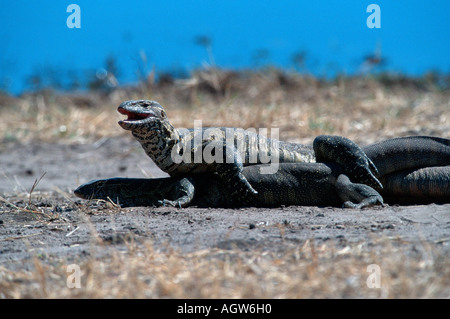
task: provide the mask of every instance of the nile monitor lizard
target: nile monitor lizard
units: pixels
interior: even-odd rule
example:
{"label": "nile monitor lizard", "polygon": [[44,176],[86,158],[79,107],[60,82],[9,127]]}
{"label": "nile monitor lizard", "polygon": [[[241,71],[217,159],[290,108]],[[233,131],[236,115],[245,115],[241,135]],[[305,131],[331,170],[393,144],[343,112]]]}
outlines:
{"label": "nile monitor lizard", "polygon": [[279,163],[306,163],[332,161],[341,165],[348,176],[371,186],[382,186],[372,173],[377,171],[375,167],[362,151],[353,149],[348,152],[336,153],[337,145],[343,137],[320,136],[315,139],[312,147],[279,141],[251,131],[236,128],[218,127],[186,129],[177,129],[170,123],[162,106],[155,101],[145,100],[130,100],[122,103],[118,108],[118,112],[127,116],[126,120],[118,121],[121,127],[132,132],[147,154],[159,168],[173,177],[184,177],[207,172],[216,172],[222,180],[226,181],[225,187],[229,196],[239,200],[244,200],[256,192],[242,172],[244,166],[271,163],[267,165],[258,167],[264,172],[270,174],[276,172]]}
{"label": "nile monitor lizard", "polygon": [[[79,187],[74,193],[81,198],[110,199],[123,206],[158,206],[164,203],[179,206],[222,207],[240,207],[244,206],[271,207],[283,205],[300,205],[335,206],[344,203],[346,207],[363,207],[383,201],[378,192],[368,186],[350,182],[339,166],[333,163],[281,163],[277,173],[269,175],[260,173],[258,165],[244,167],[243,174],[259,193],[242,202],[229,197],[222,181],[214,174],[209,173],[194,175],[188,178],[176,177],[153,179],[139,179],[117,178],[93,181]],[[379,168],[379,176],[384,187],[381,193],[386,197],[402,198],[404,203],[433,202],[450,202],[450,149],[450,140],[432,137],[406,137],[388,140],[362,148]]]}

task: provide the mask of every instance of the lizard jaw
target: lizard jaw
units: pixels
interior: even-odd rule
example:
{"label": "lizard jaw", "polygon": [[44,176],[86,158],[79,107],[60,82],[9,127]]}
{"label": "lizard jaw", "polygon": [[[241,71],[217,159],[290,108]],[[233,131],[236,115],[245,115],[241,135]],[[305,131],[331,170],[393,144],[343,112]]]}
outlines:
{"label": "lizard jaw", "polygon": [[151,113],[148,113],[132,111],[127,110],[119,106],[118,111],[118,112],[122,114],[127,116],[127,119],[119,121],[118,123],[122,128],[127,129],[132,129],[132,128],[145,123],[149,121],[149,119],[154,118],[156,117]]}

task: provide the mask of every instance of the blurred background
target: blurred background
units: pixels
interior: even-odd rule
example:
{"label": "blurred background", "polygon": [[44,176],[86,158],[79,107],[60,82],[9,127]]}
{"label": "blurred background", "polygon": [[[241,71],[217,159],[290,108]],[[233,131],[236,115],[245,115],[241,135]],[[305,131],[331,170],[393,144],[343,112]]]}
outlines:
{"label": "blurred background", "polygon": [[[258,70],[270,67],[330,80],[335,77],[387,73],[415,77],[431,76],[441,80],[450,70],[450,4],[449,0],[421,1],[417,0],[399,1],[338,1],[326,0],[310,2],[293,0],[279,1],[209,1],[203,0],[185,1],[177,0],[155,1],[35,1],[2,1],[0,5],[0,90],[14,95],[49,88],[64,91],[113,88],[122,85],[134,85],[151,77],[152,82],[169,78],[181,79],[190,77],[193,70],[211,67],[238,70]],[[381,28],[368,28],[366,19],[372,14],[366,9],[373,2],[380,7]],[[80,11],[80,28],[69,28],[66,21],[74,11],[66,12],[71,3],[78,4]]]}

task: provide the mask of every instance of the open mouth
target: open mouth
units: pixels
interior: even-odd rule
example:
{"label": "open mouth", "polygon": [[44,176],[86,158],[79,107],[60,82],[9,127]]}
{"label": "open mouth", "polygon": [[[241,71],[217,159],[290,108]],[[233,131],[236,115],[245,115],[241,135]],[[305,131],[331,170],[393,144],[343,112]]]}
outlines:
{"label": "open mouth", "polygon": [[118,112],[122,114],[127,116],[127,119],[120,121],[119,120],[119,124],[123,123],[136,122],[144,120],[154,116],[150,113],[140,113],[128,111],[126,109],[122,108],[118,108]]}

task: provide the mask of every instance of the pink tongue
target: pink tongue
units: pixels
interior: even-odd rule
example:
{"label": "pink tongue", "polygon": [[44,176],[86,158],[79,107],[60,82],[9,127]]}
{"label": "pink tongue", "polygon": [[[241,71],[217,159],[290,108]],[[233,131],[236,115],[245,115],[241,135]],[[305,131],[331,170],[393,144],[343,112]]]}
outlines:
{"label": "pink tongue", "polygon": [[146,114],[132,113],[130,113],[126,114],[128,115],[127,121],[136,121],[145,119],[151,116],[149,115],[151,114]]}

